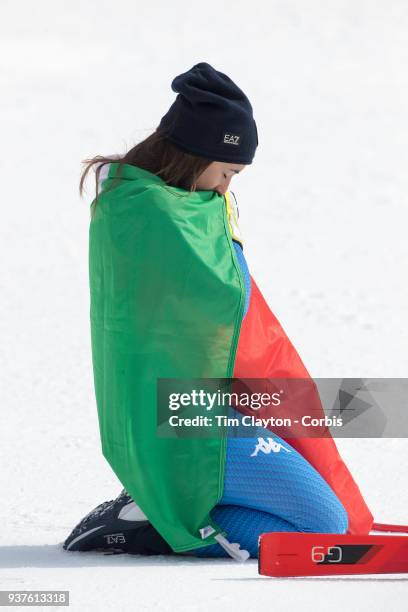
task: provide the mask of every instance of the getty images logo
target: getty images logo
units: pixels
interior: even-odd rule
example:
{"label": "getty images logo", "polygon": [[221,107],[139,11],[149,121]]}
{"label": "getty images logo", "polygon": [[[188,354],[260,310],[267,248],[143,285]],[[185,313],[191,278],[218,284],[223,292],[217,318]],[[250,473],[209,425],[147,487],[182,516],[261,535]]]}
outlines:
{"label": "getty images logo", "polygon": [[225,144],[229,144],[237,146],[239,146],[241,137],[240,135],[228,133],[224,133],[222,142]]}

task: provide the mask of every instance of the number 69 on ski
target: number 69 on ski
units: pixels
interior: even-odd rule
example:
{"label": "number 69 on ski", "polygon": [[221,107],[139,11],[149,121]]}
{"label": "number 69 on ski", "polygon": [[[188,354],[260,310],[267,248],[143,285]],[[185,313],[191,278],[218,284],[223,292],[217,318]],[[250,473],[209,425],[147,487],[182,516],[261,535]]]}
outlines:
{"label": "number 69 on ski", "polygon": [[[261,534],[259,538],[258,572],[262,575],[274,577],[280,577],[365,574],[408,573],[408,535],[357,535],[324,533],[274,532]],[[408,526],[374,524],[373,530],[408,533]]]}

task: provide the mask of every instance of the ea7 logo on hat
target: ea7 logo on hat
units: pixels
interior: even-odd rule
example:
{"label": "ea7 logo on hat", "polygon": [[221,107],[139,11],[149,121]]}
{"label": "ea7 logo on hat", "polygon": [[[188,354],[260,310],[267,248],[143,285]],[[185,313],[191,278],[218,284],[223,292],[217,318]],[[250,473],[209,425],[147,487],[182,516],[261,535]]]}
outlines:
{"label": "ea7 logo on hat", "polygon": [[233,145],[238,146],[240,145],[241,135],[234,134],[230,133],[224,133],[223,136],[222,142],[225,144],[229,144]]}

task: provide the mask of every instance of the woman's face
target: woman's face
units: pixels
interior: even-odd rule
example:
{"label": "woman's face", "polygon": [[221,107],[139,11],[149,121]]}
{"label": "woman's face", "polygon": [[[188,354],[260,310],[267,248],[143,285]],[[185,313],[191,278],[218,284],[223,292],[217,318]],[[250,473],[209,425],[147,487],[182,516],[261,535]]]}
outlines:
{"label": "woman's face", "polygon": [[239,164],[228,162],[224,162],[214,161],[202,172],[196,182],[196,190],[212,190],[217,192],[222,195],[228,190],[230,182],[233,176],[241,171],[246,166],[243,164]]}

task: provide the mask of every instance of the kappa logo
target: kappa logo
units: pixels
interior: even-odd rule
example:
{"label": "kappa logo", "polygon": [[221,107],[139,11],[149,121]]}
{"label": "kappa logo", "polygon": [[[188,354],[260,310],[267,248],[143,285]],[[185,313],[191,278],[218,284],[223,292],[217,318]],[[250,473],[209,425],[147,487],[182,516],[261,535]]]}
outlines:
{"label": "kappa logo", "polygon": [[265,440],[264,438],[258,438],[258,444],[257,442],[254,452],[249,456],[257,456],[258,452],[261,451],[265,454],[269,454],[271,452],[278,452],[282,449],[290,453],[291,451],[283,446],[280,442],[276,442],[273,438],[269,437]]}
{"label": "kappa logo", "polygon": [[228,133],[225,133],[223,137],[223,143],[228,144],[233,144],[231,145],[239,146],[240,144],[240,135],[236,135]]}
{"label": "kappa logo", "polygon": [[107,542],[107,544],[111,544],[126,543],[126,540],[123,534],[124,533],[118,533],[114,534],[109,534],[104,536]]}

